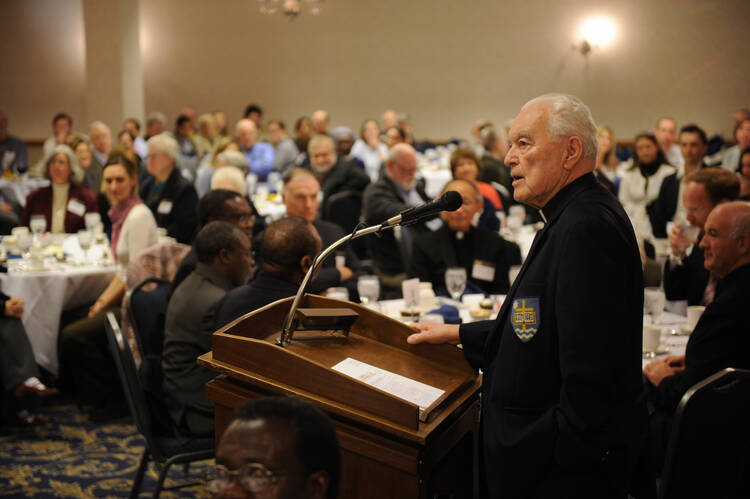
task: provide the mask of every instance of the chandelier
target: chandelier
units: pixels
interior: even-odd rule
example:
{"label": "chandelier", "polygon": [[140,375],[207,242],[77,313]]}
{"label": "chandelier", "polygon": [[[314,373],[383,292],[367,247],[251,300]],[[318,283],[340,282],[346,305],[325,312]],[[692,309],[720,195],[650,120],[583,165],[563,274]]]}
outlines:
{"label": "chandelier", "polygon": [[280,11],[291,20],[297,17],[302,12],[302,4],[304,3],[308,5],[311,14],[316,15],[320,13],[322,0],[298,0],[258,0],[259,10],[263,14],[273,15]]}

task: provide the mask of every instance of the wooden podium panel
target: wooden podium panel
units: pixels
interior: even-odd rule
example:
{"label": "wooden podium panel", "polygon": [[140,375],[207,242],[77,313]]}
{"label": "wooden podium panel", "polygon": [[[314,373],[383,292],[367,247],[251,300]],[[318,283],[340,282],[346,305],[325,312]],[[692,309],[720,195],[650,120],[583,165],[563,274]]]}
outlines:
{"label": "wooden podium panel", "polygon": [[[248,400],[269,395],[296,395],[316,405],[330,416],[335,424],[342,452],[341,498],[419,497],[477,497],[478,393],[482,380],[466,362],[460,349],[449,345],[408,345],[405,338],[414,331],[410,327],[357,304],[306,294],[300,306],[310,308],[348,308],[359,314],[347,339],[309,342],[295,341],[283,347],[275,344],[284,318],[291,306],[292,298],[280,300],[234,321],[214,334],[212,351],[199,358],[199,363],[222,374],[207,384],[207,396],[215,403],[217,443],[232,418],[234,410]],[[440,389],[445,392],[434,404],[422,411],[414,404],[330,369],[345,358],[352,358]]]}

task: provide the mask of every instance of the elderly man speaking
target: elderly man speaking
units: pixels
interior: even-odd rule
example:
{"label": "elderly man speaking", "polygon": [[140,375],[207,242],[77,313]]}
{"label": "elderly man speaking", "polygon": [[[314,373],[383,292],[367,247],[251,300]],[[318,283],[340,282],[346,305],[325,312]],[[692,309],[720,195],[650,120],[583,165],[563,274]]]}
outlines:
{"label": "elderly man speaking", "polygon": [[483,371],[481,476],[486,497],[627,497],[633,467],[645,437],[646,409],[638,399],[641,388],[641,341],[643,290],[642,274],[635,235],[627,216],[615,198],[598,184],[593,174],[597,149],[596,128],[588,107],[576,97],[550,93],[527,102],[513,122],[510,132],[510,147],[504,162],[510,167],[515,199],[540,210],[545,226],[536,236],[527,258],[495,321],[487,321],[462,325],[416,324],[420,332],[409,337],[409,343],[461,342],[468,362]]}

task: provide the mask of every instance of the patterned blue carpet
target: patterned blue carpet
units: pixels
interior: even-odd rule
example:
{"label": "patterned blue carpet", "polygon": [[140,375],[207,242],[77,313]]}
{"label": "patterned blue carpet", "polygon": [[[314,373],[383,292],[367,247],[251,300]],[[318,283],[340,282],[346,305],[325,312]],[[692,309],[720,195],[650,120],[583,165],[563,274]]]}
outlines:
{"label": "patterned blue carpet", "polygon": [[[75,498],[103,497],[108,498],[128,497],[145,442],[132,424],[97,424],[89,422],[86,415],[78,411],[75,405],[59,405],[42,409],[38,412],[49,417],[49,423],[43,427],[5,430],[0,435],[0,498],[50,498],[54,497]],[[210,497],[201,485],[174,491],[163,492],[160,497],[168,498],[183,497]],[[142,484],[140,497],[150,497],[156,483],[158,473],[152,462]],[[177,483],[183,478],[183,466],[176,466],[171,469],[166,485]],[[204,461],[190,465],[190,479],[200,478],[199,472],[211,461]]]}

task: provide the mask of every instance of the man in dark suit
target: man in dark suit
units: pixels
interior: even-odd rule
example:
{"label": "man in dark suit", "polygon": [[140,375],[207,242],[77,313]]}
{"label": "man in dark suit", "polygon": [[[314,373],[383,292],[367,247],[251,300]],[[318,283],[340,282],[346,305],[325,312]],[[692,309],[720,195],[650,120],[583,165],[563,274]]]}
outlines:
{"label": "man in dark suit", "polygon": [[280,299],[295,295],[299,286],[321,247],[320,237],[312,224],[300,217],[289,217],[273,223],[265,230],[261,248],[263,256],[260,271],[253,281],[229,292],[218,306],[215,321],[215,329],[221,328],[236,318]]}
{"label": "man in dark suit", "polygon": [[483,199],[476,185],[470,180],[457,179],[446,184],[443,191],[454,190],[462,196],[463,202],[460,208],[454,211],[442,211],[441,216],[445,225],[436,231],[423,234],[415,238],[409,275],[431,283],[436,291],[445,291],[444,275],[448,267],[465,267],[467,278],[467,289],[494,294],[506,294],[509,288],[508,272],[511,265],[521,265],[521,256],[519,247],[514,243],[507,241],[495,232],[475,227],[471,224],[474,217],[482,211]]}
{"label": "man in dark suit", "polygon": [[174,291],[167,309],[162,366],[164,376],[163,387],[170,416],[176,426],[189,435],[212,435],[214,431],[213,424],[213,406],[205,396],[205,383],[216,376],[215,372],[197,365],[196,358],[211,349],[211,336],[214,331],[214,321],[217,305],[229,290],[246,282],[252,269],[251,242],[240,228],[227,222],[215,221],[205,226],[196,237],[195,247],[199,262],[196,268]]}
{"label": "man in dark suit", "polygon": [[719,278],[714,299],[707,307],[691,335],[684,355],[655,360],[642,369],[646,379],[647,397],[651,404],[650,422],[652,446],[657,467],[662,467],[672,417],[681,398],[691,386],[724,368],[750,368],[750,316],[746,309],[750,299],[750,203],[734,201],[721,204],[712,210],[705,223],[705,234],[700,244],[704,258],[704,266]]}
{"label": "man in dark suit", "polygon": [[362,167],[353,162],[340,158],[337,153],[333,139],[326,135],[314,135],[308,144],[308,150],[310,161],[310,169],[314,174],[321,186],[323,195],[322,204],[326,206],[328,198],[335,193],[346,191],[362,192],[369,183],[369,177]]}
{"label": "man in dark suit", "polygon": [[[416,180],[417,162],[416,152],[412,146],[402,143],[391,148],[383,172],[375,183],[371,183],[364,191],[363,200],[363,216],[367,225],[379,224],[402,211],[430,200],[424,190],[424,182]],[[375,270],[384,288],[395,290],[400,294],[401,282],[405,279],[410,257],[411,243],[417,235],[431,229],[426,224],[432,220],[422,222],[403,228],[400,232],[400,240],[395,239],[395,231],[385,231],[377,237],[367,237],[367,245],[374,262]]]}
{"label": "man in dark suit", "polygon": [[707,305],[712,300],[717,280],[704,265],[704,254],[699,244],[703,235],[705,222],[710,212],[720,203],[736,199],[740,191],[739,181],[734,174],[720,167],[712,167],[699,170],[687,177],[682,199],[686,212],[686,219],[692,226],[701,228],[697,241],[690,241],[685,235],[682,227],[676,223],[669,236],[670,246],[670,259],[665,263],[664,274],[664,289],[668,300],[687,300],[688,305]]}
{"label": "man in dark suit", "polygon": [[496,319],[459,326],[416,323],[420,333],[410,336],[409,342],[461,342],[468,362],[483,370],[481,477],[486,497],[626,497],[637,457],[645,443],[646,411],[639,399],[641,391],[641,338],[643,295],[642,271],[635,235],[625,212],[615,198],[600,185],[593,175],[597,150],[596,128],[588,108],[576,97],[552,93],[527,102],[512,124],[506,163],[511,169],[515,200],[541,210],[546,226],[537,234],[529,254]]}

